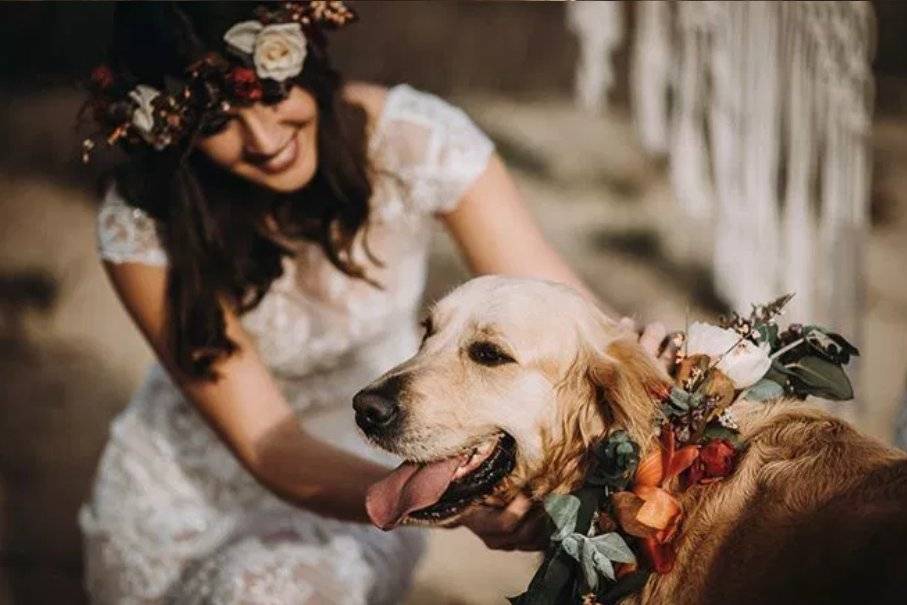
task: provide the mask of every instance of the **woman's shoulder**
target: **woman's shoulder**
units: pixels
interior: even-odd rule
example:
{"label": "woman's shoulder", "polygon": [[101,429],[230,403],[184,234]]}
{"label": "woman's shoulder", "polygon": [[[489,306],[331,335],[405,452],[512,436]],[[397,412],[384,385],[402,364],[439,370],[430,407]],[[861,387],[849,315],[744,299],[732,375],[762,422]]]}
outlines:
{"label": "woman's shoulder", "polygon": [[104,260],[115,263],[135,262],[149,265],[160,266],[167,264],[167,256],[162,242],[161,231],[162,226],[145,211],[129,203],[119,190],[115,182],[111,182],[107,186],[97,212],[96,223],[97,246],[100,257]]}
{"label": "woman's shoulder", "polygon": [[433,94],[418,90],[405,83],[389,88],[370,85],[355,88],[353,94],[375,116],[370,134],[369,146],[371,157],[385,173],[394,175],[406,188],[406,196],[416,208],[436,213],[452,209],[461,195],[483,170],[494,148],[491,141],[462,109]]}
{"label": "woman's shoulder", "polygon": [[366,112],[374,134],[380,135],[388,123],[410,122],[427,128],[446,129],[458,127],[470,129],[476,127],[461,109],[450,102],[432,93],[415,88],[407,84],[399,84],[389,87],[377,84],[358,81],[345,83],[343,94],[347,100],[361,106]]}
{"label": "woman's shoulder", "polygon": [[344,84],[343,91],[343,95],[346,100],[360,106],[365,110],[370,122],[376,122],[383,112],[387,99],[389,93],[391,89],[381,85],[360,81],[351,81]]}

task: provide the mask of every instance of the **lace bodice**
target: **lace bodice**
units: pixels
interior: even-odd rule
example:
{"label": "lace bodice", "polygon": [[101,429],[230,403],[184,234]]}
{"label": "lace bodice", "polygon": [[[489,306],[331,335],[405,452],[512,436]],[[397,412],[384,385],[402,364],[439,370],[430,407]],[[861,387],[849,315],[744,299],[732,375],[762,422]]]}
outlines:
{"label": "lace bodice", "polygon": [[[368,239],[369,247],[384,264],[381,268],[370,263],[359,240],[354,247],[354,256],[384,288],[380,290],[345,275],[330,264],[316,244],[299,244],[296,257],[284,259],[284,272],[258,306],[240,319],[255,340],[263,359],[295,404],[301,408],[325,398],[323,379],[327,370],[346,375],[328,377],[328,382],[367,381],[379,373],[374,361],[398,357],[413,345],[413,314],[424,286],[426,254],[431,215],[450,211],[485,167],[493,145],[462,111],[434,96],[402,85],[390,89],[367,146],[375,174]],[[137,208],[130,207],[113,186],[107,193],[98,214],[98,240],[101,257],[112,262],[135,262],[161,266],[167,263],[165,227]]]}

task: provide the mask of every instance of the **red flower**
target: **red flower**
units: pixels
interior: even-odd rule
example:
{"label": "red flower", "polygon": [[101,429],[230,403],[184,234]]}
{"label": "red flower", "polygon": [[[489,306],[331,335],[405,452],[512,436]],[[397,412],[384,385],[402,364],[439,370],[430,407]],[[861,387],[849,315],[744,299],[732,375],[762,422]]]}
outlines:
{"label": "red flower", "polygon": [[103,64],[96,67],[91,71],[90,78],[93,84],[102,90],[109,88],[114,83],[114,76],[112,70],[106,65]]}
{"label": "red flower", "polygon": [[688,479],[690,484],[714,482],[729,475],[733,472],[736,461],[736,449],[729,441],[722,439],[714,439],[701,448],[699,457],[690,468]]}
{"label": "red flower", "polygon": [[253,102],[260,100],[263,95],[261,84],[254,70],[248,68],[236,66],[226,76],[227,83],[233,96],[242,101]]}

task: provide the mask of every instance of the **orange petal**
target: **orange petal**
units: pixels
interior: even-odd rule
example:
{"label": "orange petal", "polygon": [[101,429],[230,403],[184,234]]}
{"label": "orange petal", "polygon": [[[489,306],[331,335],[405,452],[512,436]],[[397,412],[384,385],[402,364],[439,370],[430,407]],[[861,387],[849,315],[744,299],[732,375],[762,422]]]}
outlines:
{"label": "orange petal", "polygon": [[626,491],[616,493],[610,497],[614,513],[618,523],[625,533],[638,537],[649,537],[655,534],[658,530],[642,523],[637,518],[638,512],[644,503],[640,497],[631,492]]}
{"label": "orange petal", "polygon": [[637,521],[660,530],[667,528],[673,519],[681,512],[681,508],[677,500],[666,491],[660,488],[647,486],[634,487],[633,492],[645,501],[637,514]]}
{"label": "orange petal", "polygon": [[672,570],[675,554],[672,545],[668,544],[660,544],[656,542],[654,538],[643,539],[642,545],[642,549],[655,571],[660,574],[666,574]]}
{"label": "orange petal", "polygon": [[663,479],[664,468],[662,458],[662,453],[659,449],[649,453],[640,463],[637,468],[634,485],[655,487],[661,483]]}
{"label": "orange petal", "polygon": [[664,426],[661,431],[660,442],[662,450],[663,466],[666,468],[675,451],[675,437],[673,429],[669,426]]}
{"label": "orange petal", "polygon": [[657,532],[654,536],[655,540],[659,543],[664,544],[671,542],[676,534],[683,516],[682,512],[674,517],[666,528]]}
{"label": "orange petal", "polygon": [[629,563],[621,563],[616,565],[615,571],[615,575],[618,580],[627,575],[634,573],[639,569],[637,564]]}
{"label": "orange petal", "polygon": [[700,454],[700,450],[699,446],[693,445],[689,445],[677,451],[668,463],[664,479],[666,481],[678,475],[685,470],[690,467]]}

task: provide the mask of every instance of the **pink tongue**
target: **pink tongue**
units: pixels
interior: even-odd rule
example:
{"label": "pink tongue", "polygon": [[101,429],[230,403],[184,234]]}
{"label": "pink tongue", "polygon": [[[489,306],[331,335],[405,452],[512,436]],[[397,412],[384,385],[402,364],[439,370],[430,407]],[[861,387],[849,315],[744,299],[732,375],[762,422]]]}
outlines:
{"label": "pink tongue", "polygon": [[366,507],[369,517],[376,526],[385,530],[393,529],[407,513],[430,506],[438,501],[451,482],[456,471],[462,462],[462,457],[458,456],[427,464],[418,464],[405,462],[383,479],[369,487],[366,498]]}

